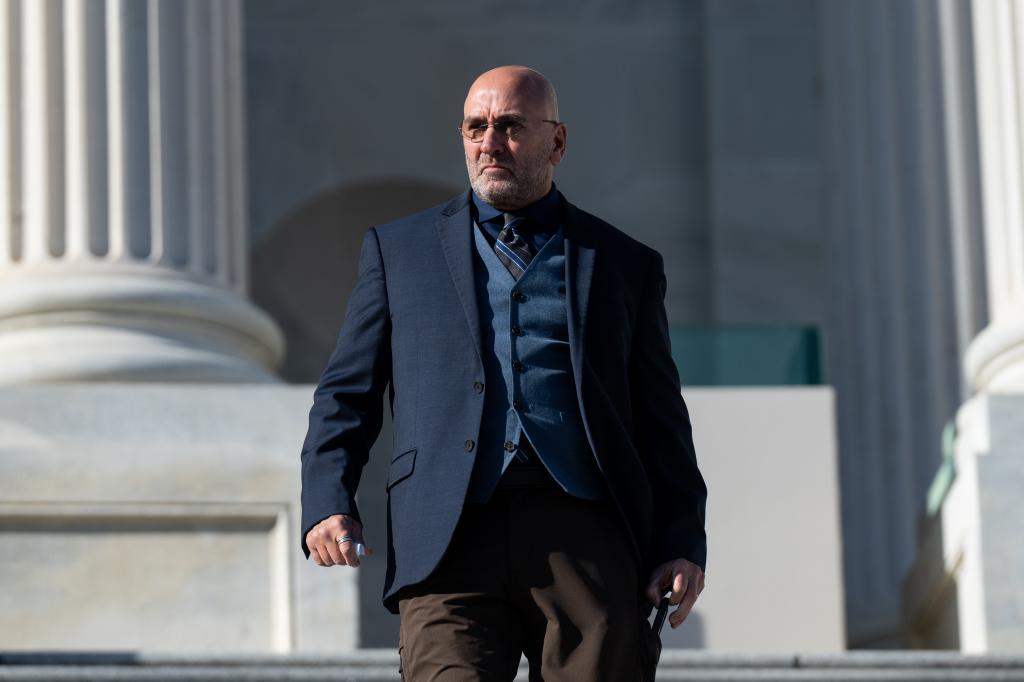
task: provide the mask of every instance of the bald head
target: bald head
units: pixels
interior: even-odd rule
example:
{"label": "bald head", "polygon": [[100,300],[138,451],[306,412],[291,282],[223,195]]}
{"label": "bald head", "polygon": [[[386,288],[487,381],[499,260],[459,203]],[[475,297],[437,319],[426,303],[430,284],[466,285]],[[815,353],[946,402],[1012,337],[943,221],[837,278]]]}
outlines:
{"label": "bald head", "polygon": [[545,76],[536,70],[522,66],[509,65],[495,68],[483,73],[473,82],[468,93],[464,109],[468,112],[472,104],[483,95],[495,93],[514,95],[534,109],[531,113],[539,115],[543,118],[558,120],[558,109],[556,92],[553,86]]}
{"label": "bald head", "polygon": [[476,193],[491,205],[504,211],[511,211],[526,206],[547,194],[551,187],[554,168],[560,163],[565,153],[567,134],[566,125],[559,121],[556,94],[550,82],[539,72],[523,66],[502,66],[483,73],[472,84],[465,100],[462,126],[467,167],[471,184]]}

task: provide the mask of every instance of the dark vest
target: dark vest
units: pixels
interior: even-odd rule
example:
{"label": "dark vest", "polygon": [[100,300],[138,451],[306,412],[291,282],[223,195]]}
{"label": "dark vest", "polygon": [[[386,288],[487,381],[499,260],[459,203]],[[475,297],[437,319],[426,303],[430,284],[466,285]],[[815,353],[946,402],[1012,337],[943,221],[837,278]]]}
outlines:
{"label": "dark vest", "polygon": [[474,275],[480,318],[485,374],[485,401],[479,443],[467,500],[484,503],[515,454],[504,447],[507,442],[518,444],[526,437],[554,479],[571,495],[591,499],[605,498],[606,488],[585,435],[578,404],[568,342],[563,229],[559,228],[533,259],[518,282],[498,259],[478,225],[472,226],[476,251]]}

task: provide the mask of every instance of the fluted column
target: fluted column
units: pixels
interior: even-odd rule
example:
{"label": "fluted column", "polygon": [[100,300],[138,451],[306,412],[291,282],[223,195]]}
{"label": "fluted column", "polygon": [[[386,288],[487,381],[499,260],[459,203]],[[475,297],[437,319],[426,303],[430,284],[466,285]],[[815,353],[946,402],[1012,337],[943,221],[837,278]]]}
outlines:
{"label": "fluted column", "polygon": [[246,235],[243,85],[240,2],[236,0],[0,0],[0,381],[110,379],[167,380],[269,380],[282,352],[282,337],[272,320],[246,300]]}
{"label": "fluted column", "polygon": [[948,138],[950,211],[954,249],[952,279],[970,284],[969,288],[958,287],[958,341],[967,341],[963,357],[965,398],[945,441],[945,457],[929,490],[926,515],[921,518],[919,552],[904,584],[904,603],[914,645],[929,648],[956,647],[971,653],[1018,653],[1024,650],[1024,614],[1008,606],[1024,599],[1019,580],[1024,573],[1024,554],[1017,551],[1024,528],[1024,509],[1019,492],[1024,488],[1024,433],[1019,416],[1024,408],[1024,200],[1020,189],[1024,179],[1023,70],[1024,7],[1016,0],[939,0],[939,16],[944,48],[941,63],[946,85],[940,113],[953,134]]}
{"label": "fluted column", "polygon": [[971,3],[972,17],[982,195],[986,258],[989,325],[972,340],[965,358],[965,372],[978,391],[1024,392],[1024,184],[1024,60],[1024,6],[1012,0],[985,0]]}
{"label": "fluted column", "polygon": [[971,196],[959,185],[957,160],[966,154],[960,129],[938,104],[958,90],[940,66],[951,50],[938,17],[943,3],[921,1],[861,0],[819,3],[822,20],[823,81],[822,120],[830,306],[825,334],[829,341],[827,374],[836,389],[843,511],[843,532],[849,644],[855,648],[899,645],[902,634],[901,587],[906,567],[912,560],[922,502],[941,459],[941,432],[961,401],[960,348],[977,330],[971,323],[975,313]]}

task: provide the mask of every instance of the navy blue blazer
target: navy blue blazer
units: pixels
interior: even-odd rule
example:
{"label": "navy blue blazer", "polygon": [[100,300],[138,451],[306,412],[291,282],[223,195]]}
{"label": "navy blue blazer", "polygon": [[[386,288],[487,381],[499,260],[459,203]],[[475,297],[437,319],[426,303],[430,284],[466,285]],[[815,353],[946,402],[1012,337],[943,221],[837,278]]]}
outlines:
{"label": "navy blue blazer", "polygon": [[[426,578],[437,565],[451,538],[465,501],[481,425],[484,373],[474,277],[470,192],[466,192],[446,203],[392,223],[367,229],[361,249],[358,276],[335,347],[316,388],[301,456],[301,544],[307,559],[306,532],[323,518],[340,513],[359,517],[355,496],[363,466],[383,423],[383,391],[388,388],[394,427],[393,454],[388,477],[386,608],[397,613],[396,591]],[[658,563],[684,557],[703,567],[707,556],[704,524],[706,487],[697,466],[688,412],[680,393],[679,375],[672,359],[664,300],[666,285],[662,255],[614,227],[566,202],[564,229],[568,336],[579,404],[587,435],[612,497],[629,530],[644,581]]]}

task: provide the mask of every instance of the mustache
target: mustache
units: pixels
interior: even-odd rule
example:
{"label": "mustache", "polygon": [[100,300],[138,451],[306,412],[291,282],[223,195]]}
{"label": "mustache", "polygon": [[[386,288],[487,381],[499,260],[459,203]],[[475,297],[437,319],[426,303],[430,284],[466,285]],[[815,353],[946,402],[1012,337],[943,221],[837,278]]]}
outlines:
{"label": "mustache", "polygon": [[510,172],[514,173],[514,169],[506,164],[500,163],[493,159],[486,159],[481,156],[478,160],[476,165],[479,170],[478,173],[482,173],[485,168],[490,167],[495,167],[504,169]]}

